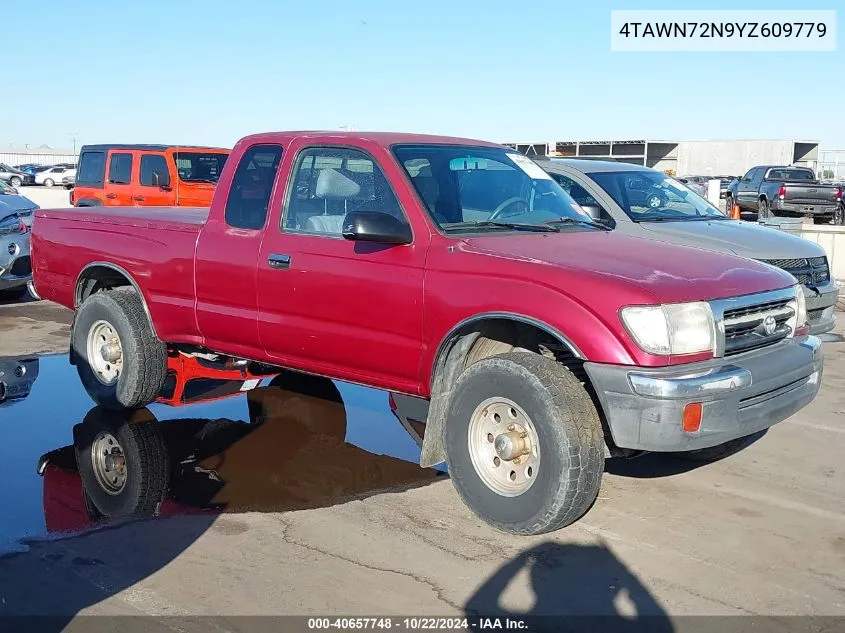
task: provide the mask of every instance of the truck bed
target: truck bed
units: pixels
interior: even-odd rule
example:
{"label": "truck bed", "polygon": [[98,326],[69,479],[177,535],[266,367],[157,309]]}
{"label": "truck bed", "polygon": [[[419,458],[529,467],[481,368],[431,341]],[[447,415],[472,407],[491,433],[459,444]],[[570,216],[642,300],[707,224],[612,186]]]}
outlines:
{"label": "truck bed", "polygon": [[74,208],[42,209],[36,211],[36,218],[48,218],[58,220],[75,222],[98,223],[173,231],[183,231],[197,233],[208,218],[208,208],[194,207],[72,207]]}
{"label": "truck bed", "polygon": [[187,207],[78,207],[73,208],[37,210],[34,222],[32,263],[37,285],[45,288],[42,297],[74,309],[80,289],[80,273],[89,265],[125,271],[130,278],[143,281],[138,288],[147,304],[159,336],[164,340],[199,344],[202,340],[196,324],[194,274],[196,246],[199,233],[208,216],[208,209]]}

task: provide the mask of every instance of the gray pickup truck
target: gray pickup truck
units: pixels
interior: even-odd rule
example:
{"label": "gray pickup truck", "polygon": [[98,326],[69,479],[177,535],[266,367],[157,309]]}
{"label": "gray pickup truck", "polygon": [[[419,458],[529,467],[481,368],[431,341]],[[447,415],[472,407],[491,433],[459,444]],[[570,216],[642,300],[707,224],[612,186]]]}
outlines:
{"label": "gray pickup truck", "polygon": [[832,279],[825,251],[817,244],[779,230],[730,219],[704,199],[678,181],[656,170],[627,163],[590,160],[562,159],[537,161],[593,219],[615,230],[651,239],[738,255],[767,263],[790,272],[804,287],[811,332],[815,335],[830,331],[836,325],[834,311],[838,296],[838,284]]}
{"label": "gray pickup truck", "polygon": [[842,187],[821,184],[812,169],[802,167],[777,166],[754,166],[741,178],[730,184],[727,194],[728,208],[735,203],[741,210],[757,211],[759,219],[766,219],[775,216],[803,216],[812,217],[815,224],[826,224],[832,222],[839,225],[845,224],[845,216],[842,205]]}

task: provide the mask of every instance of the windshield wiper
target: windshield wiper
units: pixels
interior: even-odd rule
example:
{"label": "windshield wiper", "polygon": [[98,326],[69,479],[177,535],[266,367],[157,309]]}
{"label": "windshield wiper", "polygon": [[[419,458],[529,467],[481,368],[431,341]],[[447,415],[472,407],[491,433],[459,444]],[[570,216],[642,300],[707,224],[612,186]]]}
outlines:
{"label": "windshield wiper", "polygon": [[578,219],[569,217],[561,217],[556,219],[550,220],[545,222],[546,225],[565,224],[570,224],[588,226],[592,228],[596,228],[607,231],[611,230],[611,228],[595,221]]}
{"label": "windshield wiper", "polygon": [[492,227],[519,230],[545,232],[560,232],[559,228],[545,224],[519,223],[515,223],[499,221],[484,220],[480,221],[463,222],[452,224],[444,228],[447,230],[482,227]]}
{"label": "windshield wiper", "polygon": [[707,221],[715,219],[728,219],[723,216],[711,215],[702,215],[698,216],[659,216],[643,218],[634,220],[638,222],[652,222],[675,221]]}

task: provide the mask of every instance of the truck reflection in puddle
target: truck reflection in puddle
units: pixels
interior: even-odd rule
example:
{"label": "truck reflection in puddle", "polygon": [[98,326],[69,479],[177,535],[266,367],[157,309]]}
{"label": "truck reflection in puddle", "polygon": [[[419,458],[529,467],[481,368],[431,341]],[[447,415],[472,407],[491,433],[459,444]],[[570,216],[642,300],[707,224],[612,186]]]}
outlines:
{"label": "truck reflection in puddle", "polygon": [[198,364],[186,368],[182,360],[169,365],[174,377],[159,400],[174,405],[238,396],[245,390],[250,423],[228,419],[198,419],[187,417],[160,422],[150,409],[119,413],[95,407],[73,429],[73,444],[42,455],[37,468],[44,479],[44,512],[48,533],[77,531],[105,521],[145,516],[217,512],[282,511],[325,506],[379,492],[426,484],[443,475],[434,469],[424,469],[409,461],[370,452],[347,442],[347,410],[337,386],[329,380],[303,374],[287,373],[275,376],[267,386],[255,386],[268,376],[249,375],[234,367],[231,375],[209,376]]}
{"label": "truck reflection in puddle", "polygon": [[38,376],[39,364],[38,358],[0,358],[0,406],[10,406],[15,403],[26,398],[30,393],[34,383]]}

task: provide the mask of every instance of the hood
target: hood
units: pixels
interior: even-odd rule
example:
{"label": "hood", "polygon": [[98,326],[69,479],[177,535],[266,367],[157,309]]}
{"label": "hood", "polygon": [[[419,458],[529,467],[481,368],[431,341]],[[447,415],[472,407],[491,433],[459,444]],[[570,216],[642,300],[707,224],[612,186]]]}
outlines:
{"label": "hood", "polygon": [[39,208],[37,204],[24,196],[18,195],[0,195],[0,217],[4,217],[7,215],[21,211],[30,211]]}
{"label": "hood", "polygon": [[646,235],[653,239],[734,254],[754,259],[787,259],[825,256],[825,252],[819,245],[802,238],[777,229],[761,226],[755,223],[720,220],[711,221],[639,222],[639,227],[644,230]]}
{"label": "hood", "polygon": [[[585,293],[584,300],[589,301],[589,293],[637,288],[648,293],[652,302],[668,303],[725,298],[785,288],[795,284],[794,278],[782,270],[737,256],[630,236],[616,231],[601,232],[597,231],[560,232],[476,237],[464,239],[464,251],[538,265],[537,280],[555,285],[574,295]],[[564,280],[558,277],[563,270],[570,274]]]}

